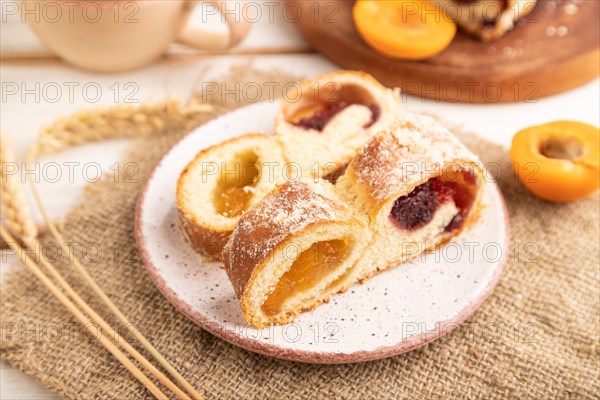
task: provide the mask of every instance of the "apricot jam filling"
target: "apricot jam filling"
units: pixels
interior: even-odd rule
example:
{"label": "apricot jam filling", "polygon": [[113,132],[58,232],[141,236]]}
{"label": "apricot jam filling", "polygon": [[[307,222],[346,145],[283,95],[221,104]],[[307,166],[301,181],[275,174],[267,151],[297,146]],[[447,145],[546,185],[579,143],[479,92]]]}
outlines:
{"label": "apricot jam filling", "polygon": [[314,87],[310,87],[298,103],[289,107],[287,121],[292,124],[307,129],[312,129],[321,132],[333,117],[351,105],[361,105],[367,107],[371,112],[371,118],[363,128],[367,128],[373,125],[379,119],[381,112],[380,108],[372,94],[364,88],[360,86],[351,84],[340,84],[333,82],[327,82]]}
{"label": "apricot jam filling", "polygon": [[294,295],[309,291],[332,272],[338,268],[348,255],[350,248],[348,240],[340,239],[316,242],[309,248],[301,253],[293,263],[289,270],[282,275],[273,291],[267,298],[262,307],[263,312],[269,316],[274,315],[280,312],[285,302]]}
{"label": "apricot jam filling", "polygon": [[474,202],[476,191],[476,177],[471,171],[467,170],[454,171],[446,171],[440,176],[432,178],[417,187],[407,195],[400,197],[395,201],[390,214],[390,220],[401,229],[412,231],[420,228],[430,223],[439,206],[449,201],[453,201],[458,211],[445,228],[444,232],[451,232],[461,228]]}
{"label": "apricot jam filling", "polygon": [[258,158],[256,154],[252,152],[239,154],[231,161],[221,167],[219,183],[216,188],[214,198],[214,203],[216,211],[223,216],[233,218],[241,215],[247,208],[250,200],[253,194],[253,189],[260,177],[260,170],[258,164]]}

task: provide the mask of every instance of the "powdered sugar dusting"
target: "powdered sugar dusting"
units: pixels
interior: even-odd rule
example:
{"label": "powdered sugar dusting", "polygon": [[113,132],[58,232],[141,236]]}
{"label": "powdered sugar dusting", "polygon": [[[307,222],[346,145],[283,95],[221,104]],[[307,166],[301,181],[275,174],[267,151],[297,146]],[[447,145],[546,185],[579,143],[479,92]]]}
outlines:
{"label": "powdered sugar dusting", "polygon": [[360,184],[368,188],[370,195],[377,201],[383,201],[402,192],[408,192],[415,186],[440,173],[443,166],[454,161],[467,160],[478,162],[476,157],[451,133],[434,119],[428,116],[415,114],[407,114],[405,118],[399,121],[389,129],[374,137],[359,153],[350,166]]}

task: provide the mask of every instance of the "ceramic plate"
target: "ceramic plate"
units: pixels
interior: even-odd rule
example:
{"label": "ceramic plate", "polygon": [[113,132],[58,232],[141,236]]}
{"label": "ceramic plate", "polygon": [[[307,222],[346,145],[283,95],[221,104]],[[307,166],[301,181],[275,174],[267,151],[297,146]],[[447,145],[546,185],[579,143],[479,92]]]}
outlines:
{"label": "ceramic plate", "polygon": [[294,323],[258,330],[246,324],[232,287],[220,263],[205,263],[184,241],[178,227],[175,206],[176,181],[184,166],[202,149],[245,132],[272,132],[273,121],[278,108],[277,103],[259,103],[232,112],[198,128],[175,145],[157,165],[139,197],[136,213],[136,237],[143,261],[151,278],[162,293],[186,316],[209,332],[235,345],[270,356],[303,362],[340,363],[371,360],[406,352],[438,338],[456,327],[474,312],[491,292],[499,278],[508,253],[508,224],[503,200],[494,182],[487,185],[480,221],[444,247],[381,274],[361,285],[354,285],[346,293],[332,297],[331,301],[297,317]]}

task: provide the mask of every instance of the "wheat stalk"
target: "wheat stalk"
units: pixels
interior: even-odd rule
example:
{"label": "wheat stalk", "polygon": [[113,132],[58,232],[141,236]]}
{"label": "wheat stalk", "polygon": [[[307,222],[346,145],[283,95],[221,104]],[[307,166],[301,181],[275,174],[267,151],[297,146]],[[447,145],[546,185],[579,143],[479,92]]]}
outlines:
{"label": "wheat stalk", "polygon": [[42,154],[52,154],[67,148],[109,139],[124,138],[146,137],[163,133],[168,128],[190,128],[199,121],[200,117],[212,110],[211,106],[192,102],[184,106],[178,100],[166,100],[159,103],[152,104],[146,103],[138,106],[122,105],[99,110],[81,111],[67,118],[60,119],[42,129],[36,142],[29,151],[26,159],[27,163],[33,162],[36,157]]}
{"label": "wheat stalk", "polygon": [[[68,118],[59,120],[41,131],[38,140],[29,150],[26,157],[26,165],[32,164],[39,155],[55,153],[64,149],[86,143],[96,142],[108,139],[134,137],[147,137],[163,133],[168,129],[187,129],[197,124],[206,114],[213,110],[211,106],[191,102],[185,106],[174,99],[155,104],[143,104],[137,107],[129,106],[119,106],[102,110],[86,111],[79,112]],[[181,386],[196,399],[203,398],[196,390],[158,351],[138,330],[134,328],[133,335],[138,341]],[[127,326],[134,326],[92,278],[78,259],[74,256],[70,262],[76,270],[100,299],[120,322]],[[33,181],[29,181],[33,196],[48,229],[64,252],[68,252],[64,238],[50,218]]]}
{"label": "wheat stalk", "polygon": [[2,220],[9,230],[17,237],[26,242],[34,241],[37,236],[37,228],[27,205],[21,182],[19,178],[20,174],[15,174],[7,170],[10,165],[15,166],[17,172],[21,169],[16,162],[7,137],[3,135],[0,140],[0,203],[2,207]]}
{"label": "wheat stalk", "polygon": [[[194,102],[184,105],[175,100],[167,100],[154,104],[145,103],[139,106],[122,105],[101,110],[81,111],[67,118],[60,119],[42,129],[36,142],[27,152],[26,164],[32,164],[39,155],[55,153],[70,147],[110,139],[134,137],[144,137],[161,134],[168,128],[177,128],[184,129],[192,127],[202,117],[212,110],[211,106]],[[18,172],[21,168],[16,162],[7,137],[3,135],[0,141],[0,203],[2,207],[2,219],[10,232],[25,242],[33,241],[39,233],[27,204]],[[8,169],[13,165],[17,168],[16,173]]]}

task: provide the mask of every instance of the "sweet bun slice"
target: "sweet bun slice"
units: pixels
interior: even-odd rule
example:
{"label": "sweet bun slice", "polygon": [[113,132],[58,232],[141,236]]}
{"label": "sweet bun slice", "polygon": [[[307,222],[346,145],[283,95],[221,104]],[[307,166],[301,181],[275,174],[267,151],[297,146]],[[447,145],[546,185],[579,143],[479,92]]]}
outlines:
{"label": "sweet bun slice", "polygon": [[242,216],[224,250],[223,257],[226,271],[240,301],[244,317],[249,324],[258,328],[291,322],[298,313],[314,308],[323,302],[327,302],[332,295],[345,290],[351,285],[351,270],[366,245],[365,225],[354,217],[348,207],[337,200],[330,184],[308,181],[291,181],[279,186],[259,203]]}
{"label": "sweet bun slice", "polygon": [[341,71],[324,75],[302,83],[296,95],[290,95],[283,103],[275,121],[275,132],[283,147],[285,156],[296,163],[304,177],[327,177],[332,180],[340,174],[336,170],[344,167],[371,136],[389,125],[401,112],[401,101],[398,90],[387,89],[369,75],[361,72]]}
{"label": "sweet bun slice", "polygon": [[255,133],[243,135],[203,150],[191,161],[180,175],[177,186],[177,209],[181,228],[185,238],[197,252],[201,253],[209,260],[219,260],[224,246],[240,217],[284,179],[282,173],[285,163],[279,144],[273,136]]}
{"label": "sweet bun slice", "polygon": [[391,128],[372,138],[351,163],[336,185],[337,191],[368,220],[372,239],[354,270],[356,280],[362,281],[381,271],[406,261],[451,239],[475,220],[485,180],[480,162],[446,129],[429,116],[411,115]]}

